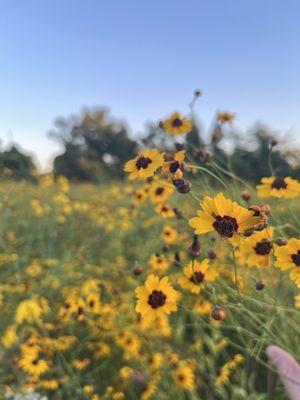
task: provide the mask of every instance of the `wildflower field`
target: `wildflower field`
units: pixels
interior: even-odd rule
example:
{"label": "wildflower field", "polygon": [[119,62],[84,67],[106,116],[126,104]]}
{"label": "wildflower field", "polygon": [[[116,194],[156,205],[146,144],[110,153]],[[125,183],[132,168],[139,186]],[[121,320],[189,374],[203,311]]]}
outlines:
{"label": "wildflower field", "polygon": [[[88,184],[71,184],[65,177],[41,176],[36,184],[3,181],[0,187],[1,221],[0,262],[1,353],[0,375],[1,398],[74,399],[141,399],[172,400],[221,399],[240,400],[289,399],[267,354],[271,346],[278,346],[299,360],[300,282],[299,196],[300,184],[296,179],[277,175],[272,169],[272,149],[275,144],[270,143],[270,173],[257,186],[242,179],[205,152],[186,148],[184,142],[178,143],[173,137],[190,131],[192,122],[175,113],[161,124],[162,132],[170,141],[167,152],[148,145],[123,166],[130,179],[96,186]],[[219,115],[220,124],[230,122],[230,114]]]}

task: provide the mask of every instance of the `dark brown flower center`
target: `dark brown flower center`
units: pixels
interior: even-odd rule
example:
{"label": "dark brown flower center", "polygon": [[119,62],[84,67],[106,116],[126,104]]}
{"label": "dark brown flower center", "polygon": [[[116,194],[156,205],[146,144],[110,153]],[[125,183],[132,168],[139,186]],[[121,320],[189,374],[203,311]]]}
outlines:
{"label": "dark brown flower center", "polygon": [[175,161],[171,162],[171,163],[169,167],[169,171],[172,173],[175,173],[180,167],[180,163],[178,161]]}
{"label": "dark brown flower center", "polygon": [[297,250],[299,251],[295,254],[292,254],[291,257],[294,264],[298,267],[300,267],[300,250]]}
{"label": "dark brown flower center", "polygon": [[149,294],[148,300],[148,304],[154,309],[156,309],[164,305],[166,301],[166,295],[161,291],[155,290],[154,289],[150,295]]}
{"label": "dark brown flower center", "polygon": [[190,281],[196,284],[199,284],[203,282],[204,280],[205,275],[201,272],[200,271],[196,271],[190,278]]}
{"label": "dark brown flower center", "polygon": [[218,215],[218,216],[215,217],[215,221],[213,224],[213,226],[218,233],[222,236],[231,238],[236,231],[237,233],[238,227],[238,225],[236,219],[232,217],[225,215],[222,217]]}
{"label": "dark brown flower center", "polygon": [[94,300],[90,300],[89,305],[90,308],[92,308],[96,305],[95,304]]}
{"label": "dark brown flower center", "polygon": [[158,195],[162,195],[164,191],[164,188],[162,187],[160,187],[156,189],[155,194]]}
{"label": "dark brown flower center", "polygon": [[286,189],[287,187],[287,183],[286,183],[284,178],[282,177],[277,177],[277,179],[276,177],[271,185],[271,188],[278,189],[276,190],[282,189]]}
{"label": "dark brown flower center", "polygon": [[136,162],[136,166],[138,170],[142,169],[146,169],[148,166],[148,165],[152,163],[152,160],[150,158],[141,156],[141,158],[140,156]]}
{"label": "dark brown flower center", "polygon": [[162,206],[161,211],[162,212],[168,212],[169,211],[168,207],[164,206]]}
{"label": "dark brown flower center", "polygon": [[272,248],[272,246],[271,242],[266,240],[262,240],[262,241],[257,243],[254,248],[254,251],[259,255],[265,255],[269,254]]}
{"label": "dark brown flower center", "polygon": [[175,127],[179,127],[182,126],[182,120],[180,118],[176,118],[172,121],[172,125]]}

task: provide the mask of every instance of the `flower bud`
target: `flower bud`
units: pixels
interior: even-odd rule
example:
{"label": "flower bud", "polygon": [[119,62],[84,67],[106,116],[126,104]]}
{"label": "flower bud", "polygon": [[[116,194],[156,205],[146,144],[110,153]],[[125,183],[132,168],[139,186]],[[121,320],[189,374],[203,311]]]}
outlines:
{"label": "flower bud", "polygon": [[179,193],[185,194],[189,192],[191,189],[191,182],[187,180],[181,179],[175,179],[174,178],[173,183]]}
{"label": "flower bud", "polygon": [[208,252],[208,258],[212,260],[218,257],[217,256],[217,255],[215,251],[211,250]]}
{"label": "flower bud", "polygon": [[185,150],[183,149],[185,148],[184,144],[177,142],[175,142],[175,147],[177,151]]}
{"label": "flower bud", "polygon": [[133,271],[134,273],[134,275],[138,276],[139,275],[143,272],[142,268],[140,266],[136,266]]}
{"label": "flower bud", "polygon": [[177,219],[183,219],[183,216],[181,211],[176,208],[173,208],[173,212],[174,212]]}
{"label": "flower bud", "polygon": [[181,264],[180,254],[178,251],[176,253],[175,251],[173,264],[175,267],[179,267]]}
{"label": "flower bud", "polygon": [[274,137],[273,139],[271,139],[270,143],[271,147],[276,147],[274,146],[278,145],[278,139],[277,141]]}
{"label": "flower bud", "polygon": [[263,282],[262,281],[258,281],[258,283],[257,281],[255,285],[256,289],[256,290],[260,291],[264,289],[265,286]]}
{"label": "flower bud", "polygon": [[211,316],[214,320],[221,321],[225,320],[226,316],[226,313],[224,309],[216,306],[212,309]]}
{"label": "flower bud", "polygon": [[210,157],[210,153],[204,150],[200,150],[196,155],[196,158],[205,163],[209,161]]}
{"label": "flower bud", "polygon": [[249,201],[251,199],[252,195],[250,191],[248,190],[243,190],[241,193],[241,198],[246,201]]}
{"label": "flower bud", "polygon": [[194,235],[192,243],[190,247],[188,247],[187,252],[191,257],[195,257],[199,256],[199,255],[201,251],[199,241],[197,235]]}
{"label": "flower bud", "polygon": [[286,245],[287,241],[284,239],[280,238],[275,241],[275,242],[278,246],[282,246]]}

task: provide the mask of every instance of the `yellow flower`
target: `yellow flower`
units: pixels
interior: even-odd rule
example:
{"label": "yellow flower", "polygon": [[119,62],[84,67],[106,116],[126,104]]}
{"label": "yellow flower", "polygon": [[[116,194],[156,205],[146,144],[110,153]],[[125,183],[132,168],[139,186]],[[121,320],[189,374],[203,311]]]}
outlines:
{"label": "yellow flower", "polygon": [[155,371],[159,369],[163,362],[164,358],[162,354],[162,353],[157,352],[150,355],[150,356],[148,360],[149,364],[149,370],[151,371]]}
{"label": "yellow flower", "polygon": [[137,303],[135,310],[142,315],[142,317],[149,322],[154,321],[156,317],[171,313],[173,311],[177,311],[177,301],[179,297],[179,293],[173,289],[169,282],[169,278],[165,277],[160,280],[157,276],[153,275],[149,275],[144,285],[137,287],[135,291],[138,298]]}
{"label": "yellow flower", "polygon": [[195,387],[195,379],[193,371],[185,362],[180,362],[178,366],[172,374],[173,379],[177,387],[187,390],[192,389]]}
{"label": "yellow flower", "polygon": [[290,269],[290,276],[289,274],[290,279],[294,281],[298,288],[300,285],[300,239],[292,238],[287,241],[286,245],[282,246],[276,246],[275,251],[276,261],[274,264],[282,270]]}
{"label": "yellow flower", "polygon": [[161,255],[153,254],[150,259],[150,264],[153,269],[153,270],[157,271],[164,272],[168,269],[169,265],[169,264],[164,255]]}
{"label": "yellow flower", "polygon": [[137,205],[142,204],[146,199],[148,195],[148,194],[146,190],[142,188],[138,188],[140,189],[135,190],[132,195],[132,199],[134,204]]}
{"label": "yellow flower", "polygon": [[32,299],[27,299],[29,300],[23,300],[18,306],[16,312],[15,319],[16,323],[20,325],[24,322],[32,323],[36,322],[39,323],[41,319],[42,312],[42,308],[40,306],[36,301]]}
{"label": "yellow flower", "polygon": [[131,368],[127,366],[126,366],[122,368],[121,368],[119,372],[120,377],[123,379],[127,379],[131,377],[133,373],[133,372],[132,368]]}
{"label": "yellow flower", "polygon": [[223,239],[227,239],[235,246],[239,244],[240,240],[240,235],[244,233],[247,230],[255,227],[260,220],[260,217],[255,217],[253,211],[247,209],[230,200],[225,198],[223,194],[219,193],[213,198],[206,196],[200,204],[202,210],[197,211],[197,217],[194,217],[189,220],[189,224],[195,229],[195,234],[204,234],[215,230]]}
{"label": "yellow flower", "polygon": [[246,262],[247,265],[251,266],[262,267],[266,267],[271,265],[272,259],[272,251],[273,247],[272,243],[273,233],[273,228],[268,228],[258,232],[254,232],[250,237],[246,237],[242,239],[239,249],[236,253],[236,257],[242,262]]}
{"label": "yellow flower", "polygon": [[163,163],[162,170],[162,174],[167,175],[168,179],[178,179],[182,178],[184,166],[185,151],[181,150],[171,155],[167,154],[167,156],[165,153],[165,160]]}
{"label": "yellow flower", "polygon": [[162,166],[163,160],[163,154],[159,154],[158,149],[149,149],[140,153],[137,157],[132,160],[128,161],[125,165],[124,170],[130,173],[129,178],[130,180],[139,179],[146,179],[153,176],[156,170]]}
{"label": "yellow flower", "polygon": [[54,379],[47,379],[49,380],[44,380],[40,381],[40,387],[47,390],[56,390],[58,387],[58,382]]}
{"label": "yellow flower", "polygon": [[228,382],[229,380],[230,375],[238,366],[240,364],[244,361],[244,357],[240,354],[236,354],[233,359],[232,359],[227,362],[222,366],[218,378],[217,376],[216,383],[215,381],[216,386],[220,386],[223,384]]}
{"label": "yellow flower", "polygon": [[31,375],[38,376],[42,375],[43,374],[48,371],[49,367],[47,363],[44,359],[40,359],[32,357],[29,355],[30,356],[25,356],[19,360],[18,364],[23,371]]}
{"label": "yellow flower", "polygon": [[177,233],[175,229],[170,226],[165,226],[167,227],[164,227],[162,232],[161,237],[164,241],[165,242],[169,244],[174,243],[177,238]]}
{"label": "yellow flower", "polygon": [[10,325],[6,330],[1,340],[2,344],[7,348],[11,346],[18,341],[18,337],[16,333],[16,328],[14,325]]}
{"label": "yellow flower", "polygon": [[160,213],[163,218],[171,218],[175,215],[173,210],[169,205],[165,204],[158,204],[155,208],[155,210],[159,213]]}
{"label": "yellow flower", "polygon": [[150,188],[150,194],[151,200],[155,203],[162,203],[166,201],[173,193],[175,189],[166,182],[153,182]]}
{"label": "yellow flower", "polygon": [[300,295],[296,295],[298,296],[295,296],[295,307],[299,309],[300,309]]}
{"label": "yellow flower", "polygon": [[190,262],[183,270],[184,275],[178,279],[178,283],[182,288],[187,290],[195,294],[199,294],[202,287],[203,288],[206,282],[214,281],[218,275],[214,268],[209,266],[209,259],[205,259],[200,263],[195,260]]}
{"label": "yellow flower", "polygon": [[194,306],[194,310],[197,314],[201,315],[210,314],[212,309],[212,305],[209,301],[201,299],[198,299],[195,304]]}
{"label": "yellow flower", "polygon": [[258,193],[258,197],[266,197],[287,198],[293,198],[297,197],[300,193],[300,183],[296,180],[289,177],[265,177],[261,179],[261,184],[256,186]]}
{"label": "yellow flower", "polygon": [[190,132],[192,128],[192,122],[188,119],[184,117],[181,117],[179,113],[178,112],[174,112],[169,118],[165,119],[162,123],[162,125],[166,133],[171,136],[176,136],[181,134]]}
{"label": "yellow flower", "polygon": [[85,359],[77,359],[73,361],[73,366],[78,370],[82,370],[88,366],[90,362],[91,361],[87,358],[83,358]]}
{"label": "yellow flower", "polygon": [[235,117],[235,115],[229,112],[225,112],[227,111],[223,112],[219,112],[217,115],[217,121],[221,123],[229,123],[227,124],[231,125]]}
{"label": "yellow flower", "polygon": [[146,386],[144,387],[140,396],[140,400],[148,400],[152,399],[153,396],[155,392],[156,388],[155,379],[152,379],[152,380],[148,382]]}
{"label": "yellow flower", "polygon": [[94,294],[92,293],[88,295],[86,299],[86,309],[88,312],[95,313],[99,313],[101,308],[99,296],[98,294]]}

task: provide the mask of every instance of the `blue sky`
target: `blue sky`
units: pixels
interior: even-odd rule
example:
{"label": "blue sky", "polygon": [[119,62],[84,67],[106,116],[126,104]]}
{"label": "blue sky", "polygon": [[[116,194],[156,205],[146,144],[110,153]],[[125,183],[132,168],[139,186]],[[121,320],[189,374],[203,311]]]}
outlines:
{"label": "blue sky", "polygon": [[195,109],[206,127],[217,109],[233,111],[238,115],[236,123],[244,130],[257,121],[263,121],[280,132],[297,132],[300,128],[300,53],[299,49],[300,33],[299,17],[300,5],[299,0],[250,0],[185,0],[120,1],[84,0],[12,0],[0,3],[0,75],[1,79],[0,100],[0,136],[5,146],[12,138],[26,150],[34,152],[43,168],[48,166],[53,155],[60,151],[56,144],[46,137],[56,116],[78,113],[84,106],[104,105],[109,107],[113,116],[127,121],[134,135],[141,131],[146,121],[159,119],[175,109],[186,113],[194,88],[201,88],[204,94]]}

